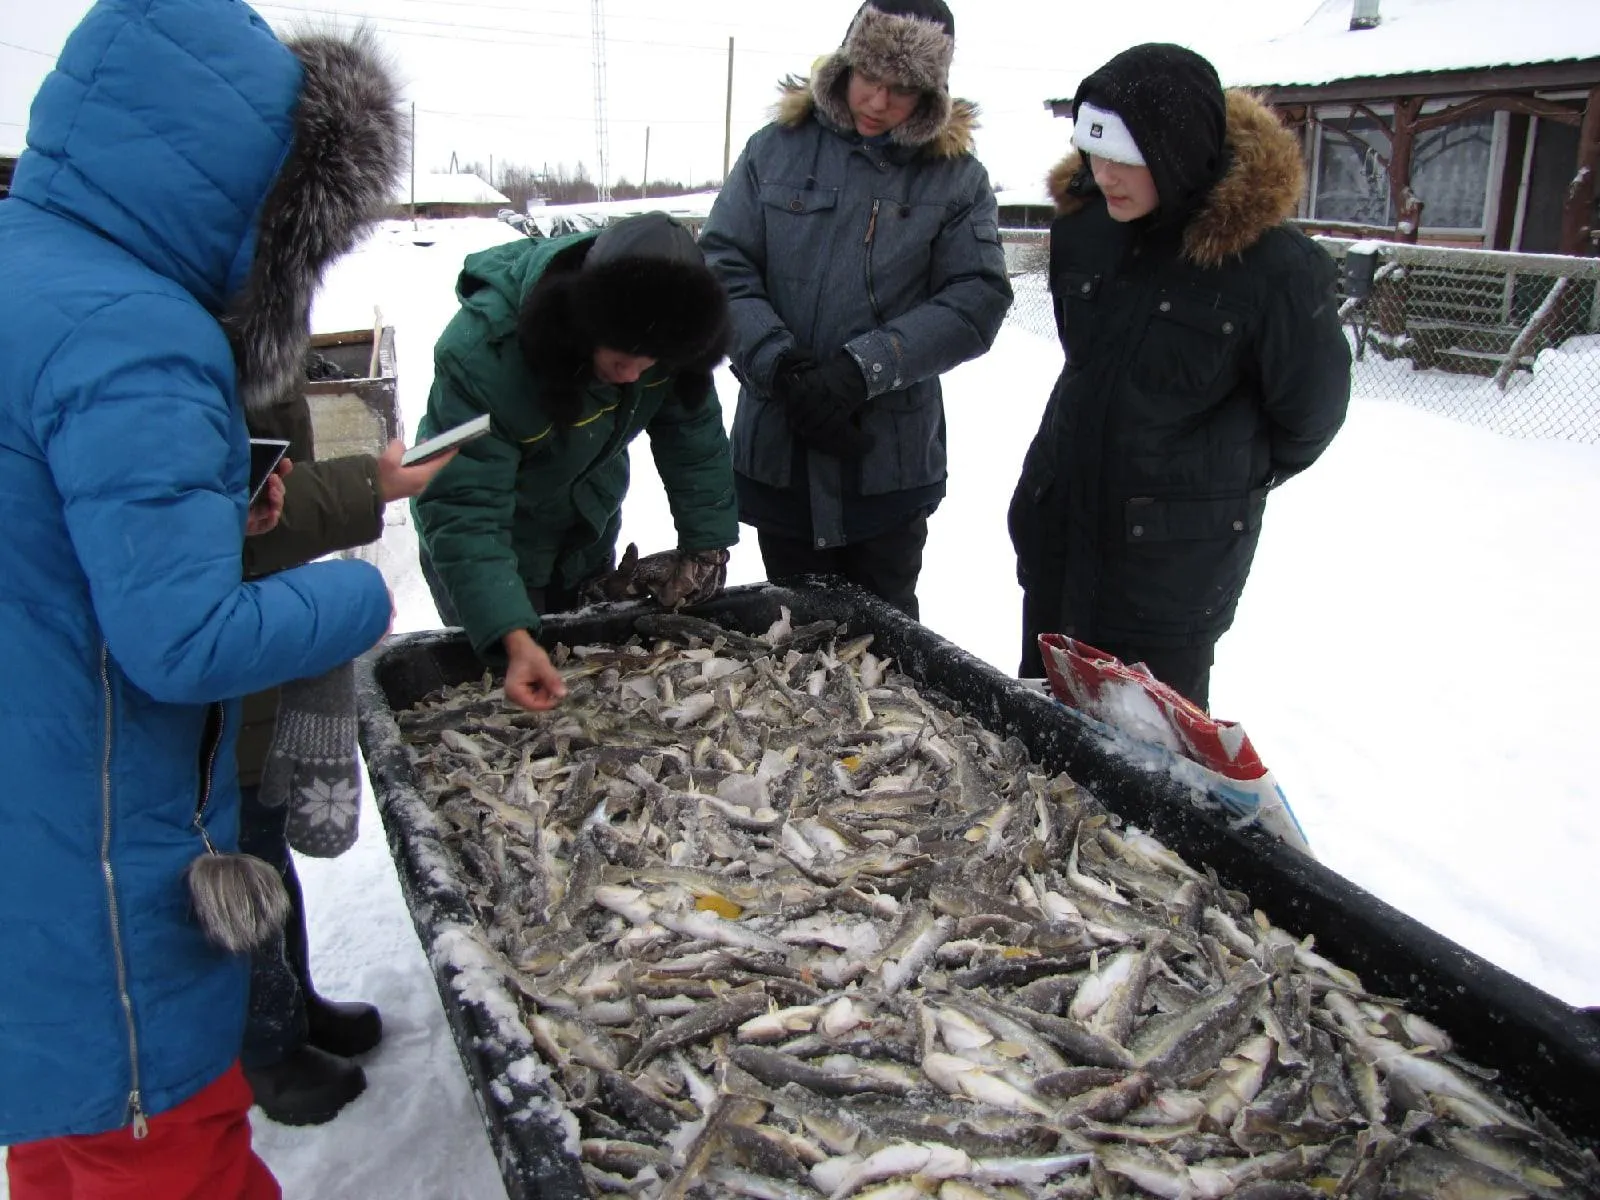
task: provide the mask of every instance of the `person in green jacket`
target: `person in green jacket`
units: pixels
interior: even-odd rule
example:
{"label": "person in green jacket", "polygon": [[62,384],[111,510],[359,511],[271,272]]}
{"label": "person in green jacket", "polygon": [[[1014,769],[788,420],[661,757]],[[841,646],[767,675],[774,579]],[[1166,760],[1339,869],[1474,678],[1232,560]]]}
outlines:
{"label": "person in green jacket", "polygon": [[[714,597],[726,578],[727,549],[739,539],[728,438],[711,376],[730,339],[726,296],[687,228],[662,212],[639,214],[592,232],[557,239],[517,241],[468,256],[456,286],[461,308],[435,344],[435,379],[417,435],[422,440],[487,412],[491,433],[469,443],[414,504],[423,570],[444,623],[463,626],[478,655],[507,661],[505,696],[526,709],[551,709],[565,694],[560,675],[536,641],[542,612],[559,611],[587,599],[638,594],[638,585],[669,606]],[[620,570],[615,565],[622,504],[629,486],[629,444],[646,431],[678,531],[678,548],[636,563],[631,547]]]}

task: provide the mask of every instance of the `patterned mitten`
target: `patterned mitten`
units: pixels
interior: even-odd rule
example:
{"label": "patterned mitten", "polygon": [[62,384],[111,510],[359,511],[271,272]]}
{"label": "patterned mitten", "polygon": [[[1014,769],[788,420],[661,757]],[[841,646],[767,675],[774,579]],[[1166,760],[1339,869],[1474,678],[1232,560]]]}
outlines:
{"label": "patterned mitten", "polygon": [[353,662],[348,662],[319,677],[282,684],[274,737],[262,778],[260,796],[263,805],[287,805],[287,839],[293,848],[312,857],[336,857],[355,843],[362,788],[356,745],[357,724]]}

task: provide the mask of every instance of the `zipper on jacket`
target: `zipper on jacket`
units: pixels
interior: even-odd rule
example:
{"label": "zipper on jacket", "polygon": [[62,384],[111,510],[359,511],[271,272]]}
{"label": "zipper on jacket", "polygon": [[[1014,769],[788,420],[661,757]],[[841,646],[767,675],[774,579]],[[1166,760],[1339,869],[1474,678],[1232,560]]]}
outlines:
{"label": "zipper on jacket", "polygon": [[883,323],[875,293],[872,253],[881,200],[874,199],[872,206],[869,222],[864,239],[866,283],[869,303],[875,319],[879,325]]}
{"label": "zipper on jacket", "polygon": [[209,853],[217,853],[210,840],[204,822],[212,787],[215,761],[222,741],[225,722],[225,710],[221,704],[213,704],[208,712],[205,731],[206,739],[202,746],[202,767],[201,782],[194,822]]}
{"label": "zipper on jacket", "polygon": [[138,1036],[131,998],[127,985],[127,973],[121,936],[120,913],[110,852],[112,826],[111,767],[114,710],[112,689],[109,674],[109,650],[103,642],[100,649],[100,670],[104,701],[104,735],[101,783],[102,799],[102,837],[100,850],[101,866],[106,888],[118,995],[123,1011],[129,1043],[131,1089],[128,1099],[128,1111],[135,1139],[142,1139],[148,1135],[148,1125],[141,1101]]}

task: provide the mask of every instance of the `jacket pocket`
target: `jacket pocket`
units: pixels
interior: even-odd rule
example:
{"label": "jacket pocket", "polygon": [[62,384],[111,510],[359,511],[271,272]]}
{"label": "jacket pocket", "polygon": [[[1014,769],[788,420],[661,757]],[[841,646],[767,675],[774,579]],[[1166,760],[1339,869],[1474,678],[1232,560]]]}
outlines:
{"label": "jacket pocket", "polygon": [[1111,622],[1130,616],[1154,633],[1199,633],[1227,628],[1253,561],[1266,501],[1265,488],[1234,496],[1191,498],[1135,497],[1124,504],[1122,553],[1110,556],[1104,600],[1113,607],[1108,612]]}
{"label": "jacket pocket", "polygon": [[828,214],[837,208],[840,189],[808,187],[775,182],[760,184],[759,194],[765,217],[767,271],[774,274],[799,279],[813,279],[820,273],[824,249],[828,243]]}
{"label": "jacket pocket", "polygon": [[1047,581],[1054,584],[1062,569],[1065,532],[1061,504],[1056,494],[1056,471],[1048,455],[1033,453],[1026,459],[1008,510],[1008,531],[1016,555],[1018,584],[1026,588]]}
{"label": "jacket pocket", "polygon": [[793,444],[785,414],[779,402],[762,397],[747,387],[742,391],[736,407],[730,438],[730,446],[733,468],[739,474],[771,487],[786,488],[791,485],[793,454]]}
{"label": "jacket pocket", "polygon": [[1085,361],[1090,346],[1102,279],[1100,274],[1060,269],[1050,280],[1058,333],[1068,364]]}
{"label": "jacket pocket", "polygon": [[876,398],[865,407],[862,427],[874,436],[874,447],[860,463],[859,489],[862,496],[874,496],[927,486],[945,479],[947,463],[942,400],[937,381],[927,380],[902,391]]}
{"label": "jacket pocket", "polygon": [[1157,299],[1130,372],[1134,382],[1150,393],[1209,394],[1226,366],[1234,359],[1245,324],[1238,313],[1197,298],[1168,294]]}

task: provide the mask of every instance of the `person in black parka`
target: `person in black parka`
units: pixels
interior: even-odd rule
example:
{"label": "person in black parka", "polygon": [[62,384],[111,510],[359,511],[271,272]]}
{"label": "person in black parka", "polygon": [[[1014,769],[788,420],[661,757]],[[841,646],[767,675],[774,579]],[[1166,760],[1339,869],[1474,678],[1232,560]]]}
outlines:
{"label": "person in black parka", "polygon": [[1337,314],[1334,265],[1325,251],[1283,221],[1295,212],[1305,183],[1299,145],[1270,110],[1244,91],[1224,91],[1210,63],[1182,47],[1148,43],[1121,53],[1085,80],[1074,99],[1074,151],[1048,178],[1058,215],[1051,228],[1050,287],[1066,362],[1025,459],[1008,522],[1024,593],[1022,677],[1043,676],[1038,634],[1063,632],[1131,663],[1144,661],[1159,679],[1206,708],[1215,642],[1230,626],[1255,552],[1268,492],[1318,459],[1344,421],[1351,357]]}

